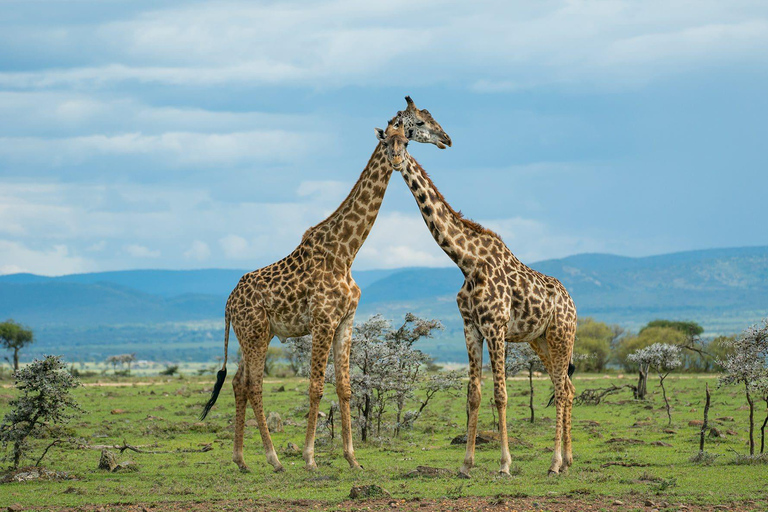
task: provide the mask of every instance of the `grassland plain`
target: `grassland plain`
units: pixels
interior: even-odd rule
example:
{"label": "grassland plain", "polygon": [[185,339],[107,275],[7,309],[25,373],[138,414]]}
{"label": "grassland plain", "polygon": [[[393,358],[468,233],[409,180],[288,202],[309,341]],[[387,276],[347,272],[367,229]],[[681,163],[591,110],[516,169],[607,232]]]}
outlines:
{"label": "grassland plain", "polygon": [[[596,406],[574,406],[574,465],[566,476],[547,477],[554,427],[554,409],[542,407],[551,388],[547,379],[535,380],[536,423],[528,423],[528,381],[512,379],[508,382],[510,443],[513,456],[512,477],[498,476],[499,444],[480,444],[471,481],[454,476],[463,456],[464,445],[451,445],[451,439],[465,432],[464,396],[438,396],[412,428],[393,441],[388,433],[364,443],[356,439],[356,452],[365,470],[353,473],[343,458],[337,433],[332,441],[329,428],[321,425],[316,448],[318,472],[306,472],[300,454],[287,449],[290,442],[302,447],[308,407],[307,382],[300,379],[268,379],[265,384],[265,409],[281,414],[286,429],[272,436],[287,471],[274,474],[265,460],[257,427],[246,428],[245,455],[252,472],[240,473],[231,461],[234,407],[232,392],[225,391],[205,423],[196,420],[212,386],[210,377],[146,378],[105,381],[103,387],[93,380],[77,390],[77,398],[87,412],[70,423],[69,434],[83,440],[81,446],[54,446],[41,465],[74,476],[76,480],[0,483],[0,507],[18,503],[25,509],[138,510],[229,510],[333,509],[478,510],[488,508],[504,510],[668,509],[762,509],[768,506],[768,464],[739,464],[738,454],[747,454],[748,414],[740,388],[716,388],[716,377],[673,375],[667,379],[672,406],[672,426],[668,426],[659,387],[649,379],[650,396],[643,402],[633,401],[628,389]],[[707,451],[717,456],[706,466],[689,461],[698,451],[699,427],[688,422],[701,419],[705,381],[713,390],[711,418],[723,437],[707,437]],[[136,462],[138,472],[108,473],[97,469],[100,453],[97,445],[122,445],[126,443],[154,453],[122,452],[117,460]],[[351,486],[377,484],[391,493],[391,497],[366,502],[348,501]],[[576,390],[630,382],[630,377],[582,375],[575,378]],[[493,430],[492,388],[486,379],[480,425],[485,430]],[[418,465],[449,469],[451,474],[435,477],[408,477]],[[0,411],[6,411],[14,389],[0,388]],[[332,386],[327,386],[322,408],[327,412],[335,396]],[[32,443],[35,459],[50,441],[39,438]],[[759,404],[758,427],[766,410]],[[197,452],[208,444],[213,449]]]}

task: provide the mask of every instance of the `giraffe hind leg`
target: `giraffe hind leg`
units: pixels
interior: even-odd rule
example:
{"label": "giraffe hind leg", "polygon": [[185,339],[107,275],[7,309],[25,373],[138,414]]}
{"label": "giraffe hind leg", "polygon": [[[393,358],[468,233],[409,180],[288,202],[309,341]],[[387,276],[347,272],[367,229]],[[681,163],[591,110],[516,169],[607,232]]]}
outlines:
{"label": "giraffe hind leg", "polygon": [[239,467],[242,472],[248,472],[249,468],[245,463],[243,453],[243,443],[247,402],[247,392],[245,386],[245,379],[246,365],[241,363],[234,377],[232,382],[235,398],[236,411],[235,420],[235,427],[233,453],[233,462]]}
{"label": "giraffe hind leg", "polygon": [[534,348],[544,363],[555,389],[554,400],[556,410],[554,450],[549,471],[550,475],[558,474],[562,470],[566,470],[572,462],[570,428],[571,424],[571,415],[574,392],[574,388],[569,377],[569,368],[571,364],[571,360],[573,333],[568,332],[553,325],[547,329],[544,337]]}
{"label": "giraffe hind leg", "polygon": [[[271,464],[276,472],[282,471],[283,467],[279,460],[275,451],[267,425],[263,405],[263,375],[267,351],[271,337],[271,333],[266,313],[260,309],[251,320],[246,332],[238,333],[244,361],[240,365],[244,367],[242,386],[248,401],[250,402],[256,419],[266,454],[267,461]],[[243,420],[245,414],[244,409],[247,401],[243,401]]]}

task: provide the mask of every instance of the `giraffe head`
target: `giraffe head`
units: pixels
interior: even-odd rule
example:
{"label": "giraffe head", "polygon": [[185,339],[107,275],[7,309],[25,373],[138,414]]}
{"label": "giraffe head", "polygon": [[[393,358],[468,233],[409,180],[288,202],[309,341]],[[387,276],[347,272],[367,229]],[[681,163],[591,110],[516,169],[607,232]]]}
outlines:
{"label": "giraffe head", "polygon": [[407,157],[407,146],[409,141],[405,134],[404,126],[395,120],[390,120],[386,130],[378,128],[375,129],[377,137],[381,142],[384,147],[385,155],[388,161],[395,171],[400,171]]}
{"label": "giraffe head", "polygon": [[421,110],[416,107],[410,96],[406,96],[407,107],[404,111],[399,111],[396,116],[397,122],[403,127],[405,135],[408,139],[422,143],[431,143],[442,149],[452,146],[452,140],[427,110]]}

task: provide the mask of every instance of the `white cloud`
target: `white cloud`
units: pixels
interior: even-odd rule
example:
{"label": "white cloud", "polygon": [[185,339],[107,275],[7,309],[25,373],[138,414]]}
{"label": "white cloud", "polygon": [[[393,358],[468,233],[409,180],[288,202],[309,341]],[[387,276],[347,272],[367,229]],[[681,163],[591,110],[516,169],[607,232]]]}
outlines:
{"label": "white cloud", "polygon": [[453,263],[435,243],[421,216],[417,214],[407,214],[399,212],[381,212],[367,240],[358,253],[355,268],[361,269],[392,268],[413,266],[442,267],[453,265]]}
{"label": "white cloud", "polygon": [[257,131],[234,133],[209,133],[171,132],[158,135],[146,135],[139,133],[126,133],[114,136],[94,135],[54,139],[34,137],[0,137],[0,158],[13,163],[35,164],[49,166],[61,166],[77,164],[106,155],[117,157],[134,156],[148,156],[166,165],[190,167],[201,166],[205,167],[251,163],[255,161],[283,161],[293,159],[318,145],[320,137],[315,135],[293,133],[282,131]]}
{"label": "white cloud", "polygon": [[[765,64],[766,56],[762,50],[768,39],[766,6],[745,0],[729,2],[645,1],[573,2],[567,1],[539,3],[496,1],[473,4],[461,2],[390,2],[360,5],[348,0],[319,3],[291,2],[263,5],[232,2],[225,5],[198,4],[144,12],[134,18],[83,28],[100,46],[90,65],[81,63],[78,67],[0,73],[0,85],[7,88],[102,87],[129,81],[175,85],[298,85],[322,88],[380,84],[384,79],[391,85],[462,83],[479,91],[507,90],[511,87],[580,82],[598,86],[614,82],[638,83],[678,72],[673,63],[697,67],[748,56]],[[636,69],[638,61],[667,63]],[[18,44],[36,47],[37,42],[22,39]],[[457,77],[457,65],[465,71]]]}
{"label": "white cloud", "polygon": [[104,240],[100,240],[102,241],[97,242],[86,247],[86,251],[93,252],[103,252],[107,247],[107,242]]}
{"label": "white cloud", "polygon": [[210,257],[211,253],[208,244],[199,240],[195,240],[187,251],[184,252],[184,257],[188,259],[199,261],[205,261]]}
{"label": "white cloud", "polygon": [[304,181],[299,184],[296,192],[299,197],[306,197],[315,196],[320,199],[325,200],[342,200],[350,189],[350,184],[345,182],[335,181]]}
{"label": "white cloud", "polygon": [[240,236],[231,234],[220,239],[219,243],[227,258],[234,259],[241,259],[248,256],[249,248],[249,244],[247,240]]}
{"label": "white cloud", "polygon": [[510,249],[520,260],[526,263],[530,263],[547,259],[559,258],[574,254],[589,252],[606,252],[608,248],[604,242],[579,233],[562,234],[554,230],[544,223],[537,220],[517,217],[513,218],[482,220],[481,224],[499,234]]}
{"label": "white cloud", "polygon": [[49,275],[61,275],[87,271],[93,263],[78,256],[71,254],[69,248],[63,244],[58,244],[39,249],[32,249],[21,243],[5,240],[0,240],[0,259],[3,263],[0,267],[0,274],[4,274],[24,272]]}
{"label": "white cloud", "polygon": [[158,250],[152,250],[145,246],[137,244],[128,244],[123,247],[124,251],[129,255],[134,258],[159,258],[162,253]]}
{"label": "white cloud", "polygon": [[128,133],[141,133],[146,136],[185,132],[202,133],[242,133],[279,131],[313,135],[321,125],[314,115],[273,113],[257,111],[241,111],[211,110],[194,106],[179,107],[147,104],[127,94],[116,97],[110,94],[86,93],[69,90],[48,91],[44,90],[0,91],[0,117],[15,121],[0,125],[0,135],[19,137],[44,133],[47,137],[100,134],[113,136]]}

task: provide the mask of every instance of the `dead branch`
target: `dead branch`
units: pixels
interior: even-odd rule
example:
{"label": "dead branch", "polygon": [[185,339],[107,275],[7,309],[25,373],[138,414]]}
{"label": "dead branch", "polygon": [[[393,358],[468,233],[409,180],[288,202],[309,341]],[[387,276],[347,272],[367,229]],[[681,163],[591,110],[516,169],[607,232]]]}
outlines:
{"label": "dead branch", "polygon": [[119,450],[121,454],[125,451],[128,450],[138,453],[147,454],[160,454],[183,453],[203,453],[213,450],[212,444],[204,444],[200,449],[187,448],[172,450],[146,450],[141,448],[152,445],[130,445],[124,440],[123,445],[86,445],[85,448],[98,450],[107,449]]}
{"label": "dead branch", "polygon": [[60,439],[56,439],[48,445],[45,449],[42,454],[36,462],[35,465],[39,467],[41,462],[47,453],[50,448],[59,443],[63,440]]}
{"label": "dead branch", "polygon": [[700,433],[700,453],[704,453],[705,434],[707,430],[708,426],[708,416],[710,405],[710,392],[708,388],[708,383],[705,384],[706,396],[706,401],[704,409],[703,418],[703,422]]}
{"label": "dead branch", "polygon": [[617,461],[605,463],[601,465],[602,468],[606,468],[611,466],[632,467],[646,467],[650,465],[647,463],[629,462]]}
{"label": "dead branch", "polygon": [[585,389],[581,394],[574,398],[574,403],[577,405],[598,405],[605,397],[618,392],[626,388],[630,389],[636,392],[637,388],[636,386],[630,384],[626,384],[622,386],[611,385],[613,386],[606,388],[599,388]]}

